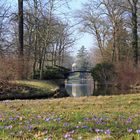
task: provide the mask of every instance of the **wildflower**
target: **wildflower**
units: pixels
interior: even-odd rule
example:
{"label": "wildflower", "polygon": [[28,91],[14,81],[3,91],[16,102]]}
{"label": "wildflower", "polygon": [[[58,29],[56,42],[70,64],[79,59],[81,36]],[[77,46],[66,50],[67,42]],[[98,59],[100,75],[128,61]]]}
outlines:
{"label": "wildflower", "polygon": [[12,129],[14,127],[11,125],[7,126],[5,126],[5,129]]}
{"label": "wildflower", "polygon": [[52,119],[50,118],[46,118],[45,121],[48,122]]}
{"label": "wildflower", "polygon": [[134,130],[132,128],[128,128],[127,131],[128,132],[130,133]]}
{"label": "wildflower", "polygon": [[14,120],[13,117],[10,117],[9,120]]}
{"label": "wildflower", "polygon": [[80,126],[76,126],[77,129],[81,127]]}
{"label": "wildflower", "polygon": [[67,140],[74,140],[72,138],[68,138]]}
{"label": "wildflower", "polygon": [[95,132],[98,133],[100,132],[100,129],[95,129]]}
{"label": "wildflower", "polygon": [[88,126],[82,126],[83,130],[84,129],[88,128]]}
{"label": "wildflower", "polygon": [[110,135],[111,132],[110,129],[107,129],[105,132],[105,134]]}
{"label": "wildflower", "polygon": [[132,122],[132,118],[127,118],[129,119],[125,122],[128,124],[131,124]]}
{"label": "wildflower", "polygon": [[101,140],[101,137],[97,137],[96,140]]}
{"label": "wildflower", "polygon": [[94,121],[98,120],[97,119],[97,117],[95,116],[91,119]]}
{"label": "wildflower", "polygon": [[76,131],[73,130],[69,132],[71,133],[69,134],[72,134]]}
{"label": "wildflower", "polygon": [[36,117],[39,119],[42,117],[39,115]]}
{"label": "wildflower", "polygon": [[29,132],[31,131],[33,127],[31,126],[33,125],[28,125],[27,128]]}
{"label": "wildflower", "polygon": [[70,133],[67,132],[64,136],[64,138],[67,138],[65,139],[70,138]]}
{"label": "wildflower", "polygon": [[90,119],[88,118],[86,118],[83,120],[87,121]]}
{"label": "wildflower", "polygon": [[58,121],[61,121],[61,118],[57,118],[54,120]]}
{"label": "wildflower", "polygon": [[138,134],[140,134],[140,129],[137,129],[136,132]]}
{"label": "wildflower", "polygon": [[65,127],[69,126],[69,122],[68,124],[67,122],[62,125]]}

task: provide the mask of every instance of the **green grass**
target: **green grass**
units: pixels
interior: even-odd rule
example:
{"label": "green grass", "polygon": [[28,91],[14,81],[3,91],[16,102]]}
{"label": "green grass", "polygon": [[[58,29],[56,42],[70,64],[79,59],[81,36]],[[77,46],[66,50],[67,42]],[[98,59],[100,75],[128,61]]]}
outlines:
{"label": "green grass", "polygon": [[49,81],[45,81],[33,80],[28,81],[30,80],[23,80],[21,81],[14,81],[11,83],[16,83],[18,85],[26,86],[38,89],[40,89],[48,91],[54,91],[58,88],[56,84]]}
{"label": "green grass", "polygon": [[22,81],[13,81],[5,83],[0,84],[0,100],[11,99],[26,99],[49,98],[54,96],[56,91],[59,89],[58,85],[51,81],[43,81],[35,80],[37,81],[33,80],[27,81],[28,80],[24,81],[26,80]]}
{"label": "green grass", "polygon": [[[44,140],[50,138],[53,140],[61,140],[71,138],[74,140],[127,140],[140,140],[140,136],[139,132],[140,126],[140,94],[135,94],[133,95],[106,96],[91,97],[69,98],[58,99],[38,100],[28,100],[4,101],[0,102],[0,139],[5,140]],[[131,128],[133,132],[127,132]]]}

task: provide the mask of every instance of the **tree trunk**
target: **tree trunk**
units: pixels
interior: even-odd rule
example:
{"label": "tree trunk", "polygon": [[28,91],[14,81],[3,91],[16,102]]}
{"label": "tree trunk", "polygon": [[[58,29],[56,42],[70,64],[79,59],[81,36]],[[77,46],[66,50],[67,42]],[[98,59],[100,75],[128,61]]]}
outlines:
{"label": "tree trunk", "polygon": [[139,57],[138,50],[138,33],[137,29],[138,31],[137,18],[137,6],[135,3],[134,8],[132,14],[132,42],[133,54],[134,60],[134,64],[137,68],[138,62],[138,55]]}
{"label": "tree trunk", "polygon": [[18,23],[19,27],[18,25],[19,35],[18,34],[19,38],[19,42],[18,57],[18,67],[19,65],[18,70],[18,75],[19,73],[18,77],[19,79],[23,79],[24,77],[24,53],[23,49],[24,45],[23,40],[23,0],[18,0],[18,17],[19,25]]}
{"label": "tree trunk", "polygon": [[34,78],[36,74],[37,60],[37,55],[38,51],[37,53],[38,41],[38,34],[37,36],[38,27],[37,14],[37,0],[34,0],[34,8],[35,12],[34,10],[35,14],[35,35],[34,40],[35,38],[34,43],[34,56],[33,69],[33,77],[31,78]]}
{"label": "tree trunk", "polygon": [[43,74],[45,61],[45,48],[42,48],[42,60],[40,72],[40,80],[44,79],[43,78]]}

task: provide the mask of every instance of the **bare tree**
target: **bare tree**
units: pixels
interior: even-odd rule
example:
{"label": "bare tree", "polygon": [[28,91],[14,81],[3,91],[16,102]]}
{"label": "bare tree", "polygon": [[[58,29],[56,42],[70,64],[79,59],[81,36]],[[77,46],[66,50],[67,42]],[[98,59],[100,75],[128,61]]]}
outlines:
{"label": "bare tree", "polygon": [[8,38],[7,40],[9,32],[8,25],[9,27],[8,21],[9,23],[8,17],[9,19],[9,14],[10,6],[6,5],[6,2],[4,1],[0,1],[1,2],[0,5],[0,55],[4,55],[4,54],[7,50],[8,46],[9,48],[8,43]]}
{"label": "bare tree", "polygon": [[129,8],[131,15],[132,29],[132,43],[133,53],[134,63],[137,68],[139,58],[139,54],[138,41],[138,6],[139,0],[127,0],[129,4],[130,10]]}
{"label": "bare tree", "polygon": [[[79,13],[78,16],[80,19],[83,26],[82,31],[89,33],[96,39],[98,48],[100,49],[100,52],[103,59],[104,60],[107,58],[111,57],[111,61],[114,62],[119,62],[122,54],[125,54],[121,52],[122,48],[123,45],[126,50],[127,43],[127,39],[126,36],[128,36],[126,28],[124,22],[125,16],[124,12],[126,11],[119,5],[122,5],[124,3],[122,1],[108,0],[90,1],[85,4],[84,3],[83,9],[78,12]],[[124,37],[125,38],[121,38],[120,35]],[[109,49],[111,51],[108,53]],[[124,45],[125,42],[125,47]],[[109,56],[106,55],[108,54]]]}
{"label": "bare tree", "polygon": [[23,50],[24,46],[23,39],[23,0],[18,0],[18,20],[19,24],[18,22],[19,28],[18,26],[19,33],[18,37],[19,35],[19,47],[18,58],[19,60],[18,59],[19,63],[18,61],[19,65],[19,78],[22,79],[24,78],[23,72],[24,70],[24,54]]}
{"label": "bare tree", "polygon": [[98,9],[98,5],[92,1],[88,2],[90,3],[85,4],[82,10],[80,11],[78,11],[78,16],[75,17],[80,19],[80,23],[82,23],[83,27],[80,31],[89,33],[90,34],[96,39],[98,47],[99,47],[102,58],[104,58],[104,50],[106,46],[107,41],[107,37],[108,38],[110,33],[109,32],[109,28],[110,28],[106,21],[101,18],[101,13],[99,12],[102,12]]}

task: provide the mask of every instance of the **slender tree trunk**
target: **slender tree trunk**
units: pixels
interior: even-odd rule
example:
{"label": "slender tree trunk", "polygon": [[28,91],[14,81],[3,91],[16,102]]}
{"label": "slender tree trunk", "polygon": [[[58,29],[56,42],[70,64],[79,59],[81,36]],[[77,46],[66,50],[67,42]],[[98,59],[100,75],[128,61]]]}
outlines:
{"label": "slender tree trunk", "polygon": [[19,77],[17,78],[22,79],[24,78],[24,50],[22,49],[24,49],[23,34],[23,0],[18,0],[18,16],[19,26],[18,27],[19,33],[18,37],[19,35],[19,43],[18,58],[18,66],[19,66],[18,71],[19,73],[18,72],[19,76],[18,74]]}
{"label": "slender tree trunk", "polygon": [[132,18],[131,17],[132,23],[132,46],[133,52],[134,66],[137,67],[138,65],[139,53],[138,50],[139,52],[138,47],[138,20],[137,22],[138,18],[138,15],[137,17],[138,11],[138,6],[137,8],[138,2],[138,0],[128,0],[128,2],[131,8],[131,12]]}
{"label": "slender tree trunk", "polygon": [[45,61],[45,48],[42,48],[42,59],[40,72],[40,80],[44,79],[43,78],[43,73]]}
{"label": "slender tree trunk", "polygon": [[30,35],[31,30],[29,30],[29,36],[28,40],[29,44],[26,56],[26,58],[25,60],[25,55],[24,58],[24,62],[26,60],[25,64],[26,62],[26,65],[24,66],[25,72],[25,77],[28,78],[29,78],[30,70],[31,67],[30,66],[31,62],[30,64],[31,60],[31,48],[32,44],[31,33]]}
{"label": "slender tree trunk", "polygon": [[[119,62],[119,42],[117,42],[117,28],[116,30],[117,26],[116,24],[113,28],[113,44],[112,57],[112,62]],[[117,44],[116,45],[116,43],[117,43]]]}
{"label": "slender tree trunk", "polygon": [[64,65],[65,52],[63,48],[62,54],[62,58],[61,61],[63,67]]}
{"label": "slender tree trunk", "polygon": [[138,31],[137,18],[137,6],[138,5],[134,4],[134,8],[132,14],[132,45],[133,51],[134,63],[137,68],[138,62],[138,58],[139,60],[138,55],[139,57],[138,50],[138,33],[137,29]]}
{"label": "slender tree trunk", "polygon": [[35,35],[34,48],[34,56],[33,69],[33,79],[36,73],[37,61],[37,47],[38,39],[37,41],[38,37],[37,33],[38,27],[37,14],[37,0],[34,0],[34,4],[35,16]]}

